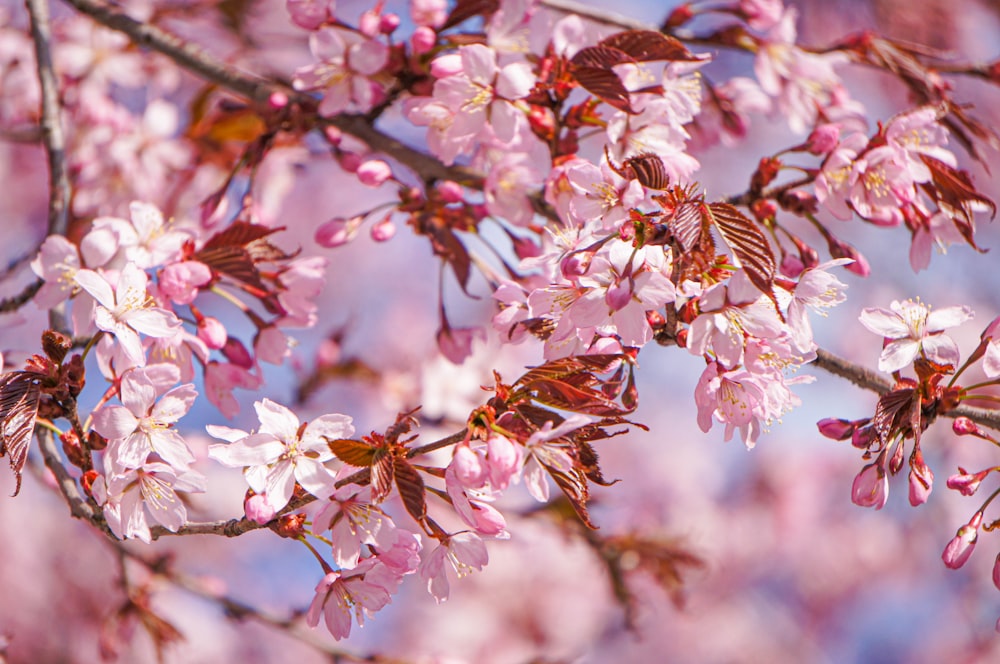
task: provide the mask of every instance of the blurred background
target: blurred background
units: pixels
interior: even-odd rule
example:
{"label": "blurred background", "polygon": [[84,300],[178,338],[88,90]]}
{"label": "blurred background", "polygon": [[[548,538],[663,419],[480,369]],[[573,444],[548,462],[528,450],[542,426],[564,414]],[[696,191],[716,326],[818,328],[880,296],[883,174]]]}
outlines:
{"label": "blurred background", "polygon": [[[945,569],[940,552],[979,505],[943,485],[959,464],[975,470],[999,463],[986,442],[953,436],[948,420],[927,431],[923,450],[937,480],[929,502],[916,510],[907,504],[905,474],[893,479],[887,507],[878,512],[851,504],[851,481],[863,465],[858,449],[820,437],[815,422],[826,417],[858,418],[872,415],[877,397],[817,369],[815,383],[796,387],[803,405],[774,424],[753,450],[723,438],[721,426],[704,435],[694,421],[693,388],[705,364],[683,351],[650,345],[639,356],[640,406],[633,419],[650,427],[598,444],[604,476],[621,482],[594,489],[592,515],[602,537],[639,533],[702,563],[680,566],[683,585],[672,594],[638,571],[626,580],[635,598],[632,628],[605,567],[576,529],[542,513],[519,485],[500,503],[514,537],[489,544],[490,563],[484,571],[453,582],[450,600],[438,606],[415,577],[408,580],[390,605],[336,648],[416,662],[818,662],[1000,662],[1000,593],[989,580],[1000,536],[983,532],[976,553],[961,571]],[[494,368],[510,381],[542,358],[536,346],[501,347],[492,338],[461,366],[450,365],[436,351],[438,265],[426,241],[402,226],[393,241],[377,245],[364,233],[344,248],[322,249],[311,244],[314,230],[322,221],[371,207],[375,196],[393,197],[390,190],[358,195],[357,183],[324,157],[293,146],[268,156],[274,187],[265,197],[274,223],[288,226],[280,242],[330,259],[317,328],[298,333],[294,367],[269,368],[263,392],[238,392],[243,412],[229,424],[206,402],[195,406],[184,431],[211,483],[209,494],[192,496],[189,514],[197,521],[241,516],[242,476],[207,461],[204,423],[253,428],[252,401],[266,395],[291,405],[321,346],[366,362],[379,378],[333,381],[296,406],[302,421],[331,411],[352,415],[359,433],[384,430],[399,411],[420,404],[432,425],[421,430],[422,441],[456,431],[472,407],[484,401]],[[73,521],[33,454],[21,494],[14,499],[12,474],[0,471],[0,643],[6,637],[8,662],[92,662],[98,658],[98,634],[109,639],[122,596],[116,554],[91,529]],[[972,351],[984,326],[1000,313],[1000,235],[996,223],[982,222],[978,237],[985,254],[957,245],[918,275],[909,267],[909,233],[855,222],[836,227],[841,236],[863,250],[873,269],[867,280],[843,272],[849,300],[813,323],[819,345],[874,368],[880,342],[856,321],[862,308],[916,296],[937,307],[968,303],[977,317],[954,332],[964,352]],[[994,61],[1000,54],[1000,2],[939,0],[797,1],[801,44],[820,47],[863,29],[931,46],[963,62]],[[138,551],[171,557],[176,568],[201,583],[281,618],[305,609],[323,572],[304,548],[264,530],[229,541],[219,537],[166,538]],[[151,605],[184,635],[166,650],[166,662],[315,662],[338,661],[282,631],[250,619],[232,619],[215,603],[151,578]],[[45,226],[46,175],[40,146],[0,139],[0,252],[11,263],[38,247]],[[737,150],[718,146],[694,153],[703,165],[696,176],[712,197],[742,192],[759,158],[800,141],[782,119],[754,116],[749,138]],[[286,75],[310,60],[301,31],[286,27],[284,2],[243,2],[245,35],[256,36],[256,63]],[[887,119],[906,104],[904,88],[886,76],[848,65],[841,72],[853,96],[864,103],[871,118]],[[2,320],[0,346],[9,367],[33,352],[45,318],[31,306]],[[213,33],[213,8],[203,2],[188,23],[176,18],[166,24],[226,55],[246,47],[230,33]],[[980,81],[955,80],[955,98],[976,104],[974,114],[988,126],[1000,126],[998,90]],[[491,315],[491,299],[469,300],[454,289],[445,294],[454,326],[481,324]],[[674,4],[618,0],[614,11],[658,26]],[[149,636],[138,628],[121,642],[120,662],[157,661]],[[954,148],[980,189],[997,201],[1000,191],[988,169]],[[751,75],[751,57],[721,53],[712,76]],[[33,278],[16,265],[2,285],[6,296]],[[24,26],[23,7],[11,4],[6,24]],[[302,628],[308,638],[332,647],[329,634]],[[997,154],[986,152],[992,172],[998,171]],[[65,7],[55,6],[56,18],[72,16]],[[348,16],[359,4],[337,3]]]}

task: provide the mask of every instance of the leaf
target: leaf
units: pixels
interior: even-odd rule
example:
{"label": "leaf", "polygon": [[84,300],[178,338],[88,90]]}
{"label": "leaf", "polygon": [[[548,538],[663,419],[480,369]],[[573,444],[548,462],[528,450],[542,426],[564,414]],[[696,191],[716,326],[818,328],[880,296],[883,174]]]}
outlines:
{"label": "leaf", "polygon": [[417,470],[404,459],[396,457],[394,466],[395,482],[404,506],[409,514],[418,522],[423,522],[427,516],[425,488],[422,478]]}
{"label": "leaf", "polygon": [[772,252],[765,236],[755,223],[738,211],[734,206],[723,203],[714,203],[704,206],[710,220],[715,226],[726,243],[731,248],[753,284],[764,293],[775,299],[773,289],[776,267]]}
{"label": "leaf", "polygon": [[375,456],[376,448],[362,441],[350,439],[326,439],[330,449],[337,458],[344,463],[353,466],[362,468],[371,466]]}
{"label": "leaf", "polygon": [[592,446],[586,442],[582,441],[574,441],[580,465],[583,472],[590,481],[603,486],[610,486],[618,482],[616,480],[608,482],[604,479],[600,469],[598,455]]}
{"label": "leaf", "polygon": [[244,247],[252,242],[268,236],[285,228],[283,227],[270,227],[243,221],[235,221],[230,226],[215,234],[207,240],[202,250],[226,247]]}
{"label": "leaf", "polygon": [[627,159],[623,162],[623,171],[644,186],[651,189],[666,190],[670,185],[670,177],[661,158],[657,155],[650,153],[644,153]]}
{"label": "leaf", "polygon": [[912,417],[911,410],[915,408],[919,410],[919,397],[915,388],[910,387],[896,389],[881,396],[878,401],[873,419],[873,426],[883,444],[887,444],[897,435],[904,433],[904,424],[909,425]]}
{"label": "leaf", "polygon": [[216,272],[254,287],[265,292],[269,290],[256,267],[257,262],[278,260],[289,256],[262,239],[283,229],[282,227],[273,228],[242,221],[236,221],[227,228],[212,236],[192,258],[207,265]]}
{"label": "leaf", "polygon": [[23,469],[25,465],[29,446],[33,433],[39,405],[41,388],[39,375],[33,372],[23,371],[13,371],[0,378],[0,445],[0,456],[9,455],[10,466],[16,477],[16,486],[13,496],[18,495],[21,487]]}
{"label": "leaf", "polygon": [[603,101],[616,108],[630,114],[636,113],[630,103],[629,93],[616,73],[612,69],[584,66],[574,66],[571,71],[574,78],[580,86]]}
{"label": "leaf", "polygon": [[699,61],[707,59],[707,56],[700,56],[692,54],[680,41],[675,38],[654,30],[630,30],[613,35],[601,41],[598,46],[614,48],[628,55],[636,61],[642,62],[663,60],[682,61]]}
{"label": "leaf", "polygon": [[382,502],[391,492],[394,476],[394,471],[393,456],[384,449],[377,449],[372,461],[370,468],[371,475],[372,497],[371,503],[376,504]]}
{"label": "leaf", "polygon": [[[706,231],[704,218],[701,211],[701,203],[688,202],[679,206],[674,210],[673,215],[668,218],[667,223],[682,250],[691,251],[700,246],[704,237],[712,237]],[[713,245],[711,252],[714,254],[714,241],[709,240]]]}
{"label": "leaf", "polygon": [[637,62],[636,60],[619,49],[602,45],[581,48],[572,58],[571,63],[576,67],[583,67],[601,69],[608,69],[620,64]]}
{"label": "leaf", "polygon": [[969,245],[982,252],[975,242],[973,218],[976,205],[990,208],[992,218],[997,215],[997,206],[990,198],[977,191],[966,171],[958,170],[939,160],[923,154],[921,158],[931,171],[933,186],[924,185],[925,190],[951,218]]}
{"label": "leaf", "polygon": [[585,476],[581,469],[575,467],[568,472],[564,472],[547,465],[542,464],[570,502],[579,517],[587,527],[596,530],[597,526],[591,522],[586,504],[589,498],[589,490]]}
{"label": "leaf", "polygon": [[499,0],[459,0],[439,30],[442,31],[455,26],[472,17],[481,15],[485,17],[490,16],[498,10],[499,6]]}

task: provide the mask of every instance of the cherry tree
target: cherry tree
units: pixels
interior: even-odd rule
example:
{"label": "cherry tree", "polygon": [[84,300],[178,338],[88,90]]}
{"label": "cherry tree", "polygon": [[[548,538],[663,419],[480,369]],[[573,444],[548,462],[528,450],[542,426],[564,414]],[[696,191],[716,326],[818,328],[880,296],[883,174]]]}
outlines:
{"label": "cherry tree", "polygon": [[[796,660],[855,660],[873,642],[913,661],[944,656],[987,660],[1000,654],[1000,549],[996,453],[1000,428],[1000,306],[991,287],[990,221],[996,214],[990,170],[1000,143],[988,96],[1000,79],[997,55],[962,43],[924,45],[874,31],[833,33],[825,9],[763,0],[636,6],[636,18],[568,0],[127,2],[27,0],[0,12],[0,135],[6,179],[0,454],[7,457],[0,661],[288,659],[307,661],[651,661],[665,654],[731,662],[753,651]],[[992,28],[978,27],[941,25],[933,40]],[[945,18],[986,11],[970,1],[945,12]],[[907,602],[938,607],[917,616]],[[55,619],[67,643],[50,639]]]}

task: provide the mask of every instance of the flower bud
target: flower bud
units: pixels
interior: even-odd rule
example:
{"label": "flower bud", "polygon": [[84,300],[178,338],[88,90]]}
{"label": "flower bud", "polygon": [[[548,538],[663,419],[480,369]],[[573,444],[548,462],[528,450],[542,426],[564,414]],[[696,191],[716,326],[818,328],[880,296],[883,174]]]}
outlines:
{"label": "flower bud", "polygon": [[853,437],[858,422],[850,421],[844,419],[826,418],[817,423],[820,434],[831,439],[841,441]]}
{"label": "flower bud", "polygon": [[382,34],[390,34],[396,30],[401,23],[401,19],[398,14],[392,13],[385,13],[380,17],[379,30]]}
{"label": "flower bud", "polygon": [[256,494],[249,490],[244,502],[244,509],[247,518],[261,525],[264,525],[273,519],[276,513],[274,509],[270,505],[265,494]]}
{"label": "flower bud", "polygon": [[371,187],[376,187],[380,186],[392,176],[392,172],[391,168],[384,160],[374,159],[363,163],[356,169],[356,174],[360,182],[365,185]]}
{"label": "flower bud", "polygon": [[971,496],[975,494],[984,478],[995,469],[991,468],[970,475],[964,468],[958,467],[959,473],[949,477],[946,484],[949,489],[958,491],[965,496]]}
{"label": "flower bud", "polygon": [[375,242],[385,242],[391,239],[396,234],[396,227],[392,220],[390,214],[371,227],[370,235]]}
{"label": "flower bud", "polygon": [[912,506],[917,506],[926,502],[932,490],[934,474],[924,461],[920,447],[915,449],[910,458],[911,470],[909,474],[909,501]]}
{"label": "flower bud", "polygon": [[606,293],[605,300],[609,308],[613,311],[619,311],[629,304],[632,298],[632,285],[628,282],[620,282],[609,287]]}
{"label": "flower bud", "polygon": [[957,569],[963,566],[973,552],[978,538],[978,529],[982,519],[982,512],[977,512],[968,524],[964,525],[958,530],[956,535],[947,545],[942,555],[942,559],[945,565],[952,569]]}
{"label": "flower bud", "polygon": [[979,436],[982,432],[978,425],[974,421],[969,418],[964,416],[961,416],[954,419],[952,427],[953,427],[953,432],[958,435],[972,435]]}
{"label": "flower bud", "polygon": [[229,337],[221,349],[223,354],[229,362],[244,369],[250,369],[254,366],[253,358],[242,343],[237,339]]}
{"label": "flower bud", "polygon": [[414,55],[422,55],[431,51],[435,46],[437,39],[437,34],[431,27],[422,26],[415,29],[411,37],[411,44]]}
{"label": "flower bud", "polygon": [[1000,554],[998,554],[996,559],[994,565],[992,573],[992,579],[995,586],[1000,590]]}
{"label": "flower bud", "polygon": [[821,155],[830,153],[839,144],[840,130],[836,124],[823,124],[814,129],[807,140],[806,145],[809,152],[815,155]]}
{"label": "flower bud", "polygon": [[586,274],[589,269],[594,257],[594,251],[574,251],[566,256],[561,262],[560,266],[563,276],[571,281]]}
{"label": "flower bud", "polygon": [[268,104],[272,109],[279,110],[286,107],[289,103],[289,99],[286,93],[280,91],[276,91],[271,93],[268,99]]}
{"label": "flower bud", "polygon": [[209,349],[216,350],[220,349],[224,347],[228,338],[227,331],[221,322],[217,319],[213,317],[204,317],[198,322],[197,331],[197,336]]}
{"label": "flower bud", "polygon": [[361,221],[361,217],[355,217],[348,219],[338,217],[321,224],[317,229],[314,238],[317,244],[324,247],[333,248],[341,246],[352,240]]}
{"label": "flower bud", "polygon": [[878,462],[866,465],[856,477],[852,486],[852,502],[863,507],[874,507],[877,511],[886,504],[888,491],[888,478],[881,464],[885,460],[883,455]]}

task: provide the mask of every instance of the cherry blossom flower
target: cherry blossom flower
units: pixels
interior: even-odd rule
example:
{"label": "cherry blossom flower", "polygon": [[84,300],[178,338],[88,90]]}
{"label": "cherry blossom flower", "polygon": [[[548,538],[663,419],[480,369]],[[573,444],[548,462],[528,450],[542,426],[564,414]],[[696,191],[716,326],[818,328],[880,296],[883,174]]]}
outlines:
{"label": "cherry blossom flower", "polygon": [[347,569],[356,567],[360,559],[363,544],[371,545],[383,550],[389,549],[396,541],[395,525],[390,517],[370,502],[370,488],[361,488],[355,485],[347,485],[336,491],[313,519],[313,533],[317,535],[327,530],[331,530],[332,549],[334,563],[339,567]]}
{"label": "cherry blossom flower", "polygon": [[205,365],[204,374],[206,398],[226,417],[230,419],[240,412],[240,405],[231,392],[237,387],[251,390],[259,388],[263,382],[261,378],[244,368],[229,362],[220,362],[212,360]]}
{"label": "cherry blossom flower", "polygon": [[859,319],[866,328],[888,340],[880,356],[878,366],[881,371],[893,372],[907,367],[919,354],[938,364],[957,366],[960,358],[960,353],[957,344],[942,331],[956,326],[972,318],[974,312],[967,306],[955,306],[933,311],[921,303],[908,300],[903,302],[893,300],[889,311],[879,308],[865,308]]}
{"label": "cherry blossom flower", "polygon": [[115,468],[110,458],[106,457],[106,480],[103,476],[93,486],[95,498],[103,507],[104,516],[113,533],[120,538],[137,538],[149,544],[152,538],[150,525],[159,524],[174,533],[187,521],[187,509],[177,492],[204,492],[206,487],[205,477],[193,471],[180,471],[176,468],[161,462],[148,462],[137,468],[121,471]]}
{"label": "cherry blossom flower", "polygon": [[365,38],[358,34],[332,28],[324,28],[310,34],[310,51],[319,62],[299,69],[295,73],[293,84],[297,90],[322,90],[324,95],[318,109],[323,116],[329,117],[345,111],[368,112],[381,96],[381,85],[370,79],[384,67],[388,58],[388,47],[380,41]]}
{"label": "cherry blossom flower", "polygon": [[788,327],[797,350],[804,352],[813,350],[814,345],[812,330],[807,314],[808,308],[825,317],[827,309],[840,303],[846,299],[844,292],[847,286],[829,272],[830,268],[851,263],[851,259],[835,259],[803,271],[794,289],[785,315]]}
{"label": "cherry blossom flower", "polygon": [[363,625],[364,615],[371,615],[391,602],[390,592],[384,587],[366,579],[377,563],[374,559],[370,559],[351,571],[330,572],[320,581],[315,590],[315,596],[306,614],[306,622],[311,627],[317,627],[321,614],[330,633],[338,640],[349,636],[352,624],[352,616],[357,619],[359,626]]}
{"label": "cherry blossom flower", "polygon": [[69,298],[79,285],[75,280],[76,273],[82,266],[77,248],[63,236],[51,235],[45,239],[39,249],[39,253],[31,263],[32,271],[45,282],[34,297],[35,304],[43,309],[50,309]]}
{"label": "cherry blossom flower", "polygon": [[254,491],[267,495],[271,506],[276,512],[286,506],[290,499],[296,482],[317,498],[326,498],[335,492],[333,476],[323,463],[335,457],[327,444],[327,439],[349,438],[355,432],[349,416],[337,414],[323,415],[302,427],[297,416],[289,409],[268,399],[254,403],[261,426],[257,433],[248,433],[226,427],[210,425],[206,428],[211,435],[230,442],[209,446],[209,456],[226,466],[246,468],[247,482]]}
{"label": "cherry blossom flower", "polygon": [[744,369],[725,371],[723,367],[714,361],[707,366],[695,389],[695,399],[698,410],[697,420],[702,431],[708,432],[713,424],[713,418],[725,423],[725,440],[731,440],[734,430],[739,429],[745,445],[750,449],[754,446],[762,430],[761,422],[769,418],[766,400],[766,390],[760,379]]}
{"label": "cherry blossom flower", "polygon": [[93,426],[95,430],[110,441],[109,453],[122,468],[136,468],[142,466],[150,453],[155,453],[167,464],[177,469],[185,469],[195,460],[180,434],[171,426],[187,413],[198,395],[193,384],[187,384],[171,389],[180,379],[180,371],[176,366],[168,364],[156,364],[128,371],[122,376],[120,387],[121,406],[106,406],[95,413]]}
{"label": "cherry blossom flower", "polygon": [[308,30],[315,30],[325,23],[334,21],[335,0],[286,0],[286,7],[293,23]]}
{"label": "cherry blossom flower", "polygon": [[461,532],[449,536],[438,544],[440,545],[422,560],[419,571],[420,575],[427,583],[428,590],[438,603],[446,601],[449,597],[450,587],[448,576],[449,570],[460,579],[475,570],[481,570],[488,563],[488,554],[485,544],[477,534],[469,532]]}
{"label": "cherry blossom flower", "polygon": [[95,323],[99,329],[113,334],[128,357],[139,367],[146,363],[139,332],[155,338],[169,337],[176,333],[181,324],[173,313],[154,306],[146,288],[148,278],[145,272],[133,263],[128,263],[119,274],[115,288],[102,276],[92,270],[84,269],[77,272],[75,277],[78,284],[98,301],[99,306],[95,309]]}

